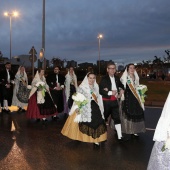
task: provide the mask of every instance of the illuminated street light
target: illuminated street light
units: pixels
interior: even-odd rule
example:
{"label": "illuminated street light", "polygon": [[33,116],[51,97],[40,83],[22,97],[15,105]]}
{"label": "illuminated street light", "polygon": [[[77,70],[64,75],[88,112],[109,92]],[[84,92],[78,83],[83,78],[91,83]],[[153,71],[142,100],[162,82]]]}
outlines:
{"label": "illuminated street light", "polygon": [[12,17],[18,17],[19,15],[20,14],[16,11],[12,12],[6,12],[5,11],[4,16],[9,17],[10,21],[10,61],[11,63],[12,53]]}
{"label": "illuminated street light", "polygon": [[43,47],[40,51],[39,58],[41,62],[44,60],[44,51]]}
{"label": "illuminated street light", "polygon": [[[43,68],[43,65],[41,64],[45,63],[44,58],[44,49],[42,47],[39,54],[39,59],[38,64],[39,68]],[[45,68],[44,67],[44,69],[45,69]]]}
{"label": "illuminated street light", "polygon": [[99,59],[98,65],[99,63],[99,76],[100,74],[100,39],[104,38],[103,37],[102,33],[101,35],[100,33],[97,38],[98,38],[99,42],[98,40],[98,46],[99,56],[98,61]]}

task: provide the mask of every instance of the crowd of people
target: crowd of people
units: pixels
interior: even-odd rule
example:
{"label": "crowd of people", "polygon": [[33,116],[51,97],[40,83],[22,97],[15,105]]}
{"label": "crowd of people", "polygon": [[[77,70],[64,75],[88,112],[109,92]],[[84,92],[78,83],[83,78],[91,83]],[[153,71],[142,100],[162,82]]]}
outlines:
{"label": "crowd of people", "polygon": [[[45,79],[45,70],[41,69],[38,69],[32,81],[31,85],[28,85],[28,78],[23,65],[19,67],[15,76],[11,69],[11,64],[7,62],[4,70],[0,72],[0,96],[1,112],[10,114],[9,106],[13,105],[18,107],[18,112],[26,112],[26,117],[29,119],[35,119],[44,123],[48,121],[47,118],[51,117],[54,121],[58,119],[58,114],[63,113],[67,113],[68,117],[61,131],[62,134],[70,139],[84,142],[93,143],[95,147],[99,147],[100,143],[107,140],[107,126],[109,125],[115,129],[117,136],[117,140],[120,142],[125,142],[130,139],[139,139],[139,133],[143,133],[146,131],[144,113],[144,101],[138,89],[139,84],[139,77],[135,69],[135,65],[131,63],[127,65],[121,77],[116,76],[116,65],[112,62],[107,64],[107,75],[103,76],[98,85],[96,81],[96,74],[92,71],[88,73],[78,87],[76,74],[75,74],[73,66],[68,69],[68,73],[64,76],[60,73],[60,67],[56,66],[53,73],[48,75]],[[155,142],[148,166],[148,170],[153,168],[160,167],[157,169],[162,169],[170,167],[169,155],[170,143],[170,119],[169,112],[170,96],[168,96],[155,132],[154,138]],[[165,164],[162,164],[162,159],[166,159]]]}
{"label": "crowd of people", "polygon": [[[60,72],[60,67],[56,66],[52,74],[48,74],[46,78],[44,75],[46,70],[38,69],[32,81],[31,85],[28,85],[28,78],[24,66],[19,67],[15,76],[11,69],[11,64],[6,62],[4,71],[0,71],[0,90],[1,108],[2,112],[10,113],[9,106],[13,105],[18,107],[18,112],[26,112],[26,117],[29,119],[35,119],[38,121],[42,121],[44,125],[48,121],[48,117],[51,117],[54,121],[58,119],[58,114],[63,113],[68,113],[68,118],[61,132],[64,135],[72,139],[87,142],[93,143],[97,146],[99,146],[101,141],[107,141],[107,125],[112,121],[117,134],[118,140],[122,142],[129,140],[121,133],[130,134],[134,137],[139,137],[137,133],[145,132],[144,111],[144,106],[137,91],[137,87],[139,84],[139,79],[134,64],[129,64],[125,70],[121,78],[120,78],[115,75],[116,71],[116,65],[112,62],[108,63],[107,68],[107,75],[101,78],[99,86],[96,81],[96,74],[93,72],[89,72],[78,87],[77,78],[73,67],[68,68],[68,72],[64,77]],[[87,102],[81,108],[77,105],[72,96],[77,93],[80,93],[86,98]],[[135,103],[132,106],[131,103]]]}

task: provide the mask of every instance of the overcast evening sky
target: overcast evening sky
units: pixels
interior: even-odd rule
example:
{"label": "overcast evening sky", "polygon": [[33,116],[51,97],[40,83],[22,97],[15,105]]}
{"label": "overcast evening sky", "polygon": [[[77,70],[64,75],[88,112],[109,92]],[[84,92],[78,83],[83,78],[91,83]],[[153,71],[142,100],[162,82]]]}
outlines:
{"label": "overcast evening sky", "polygon": [[[78,63],[85,62],[96,62],[98,59],[98,41],[97,37],[100,32],[105,36],[101,41],[101,60],[112,60],[118,63],[140,62],[143,60],[153,60],[155,55],[159,57],[166,56],[165,50],[170,48],[170,0],[46,0],[46,33],[45,52],[46,58],[59,57],[60,59],[73,60],[77,61]],[[18,10],[21,16],[12,19],[12,56],[27,54],[32,46],[34,46],[38,53],[41,49],[42,41],[42,0],[0,0],[0,9],[1,13],[0,18],[0,51],[2,51],[4,57],[9,57],[10,32],[9,19],[2,14],[6,11]]]}

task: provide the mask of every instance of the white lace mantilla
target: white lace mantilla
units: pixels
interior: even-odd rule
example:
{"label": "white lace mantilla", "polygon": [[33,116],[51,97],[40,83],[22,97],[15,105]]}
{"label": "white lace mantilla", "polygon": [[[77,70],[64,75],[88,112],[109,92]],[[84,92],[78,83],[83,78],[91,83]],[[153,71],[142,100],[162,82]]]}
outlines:
{"label": "white lace mantilla", "polygon": [[148,165],[147,170],[170,170],[170,150],[165,150],[163,153],[161,150],[164,144],[164,142],[155,142],[155,143],[152,150]]}
{"label": "white lace mantilla", "polygon": [[[78,89],[78,92],[82,94],[87,98],[88,102],[85,106],[82,107],[81,116],[80,118],[80,122],[91,122],[91,96],[89,89],[82,89],[80,86]],[[89,90],[89,93],[86,92],[88,92]]]}
{"label": "white lace mantilla", "polygon": [[37,71],[35,76],[32,82],[32,88],[30,93],[29,98],[37,91],[37,103],[39,104],[43,104],[45,101],[43,94],[42,96],[42,91],[38,91],[37,86],[36,88],[36,84],[39,82],[41,82],[45,83],[45,87],[49,92],[49,87],[46,82],[46,80],[44,76],[40,79],[40,77],[38,71]]}
{"label": "white lace mantilla", "polygon": [[[104,118],[104,114],[103,116],[104,109],[103,104],[102,97],[99,93],[99,89],[98,85],[95,80],[95,82],[93,87],[93,91],[89,86],[87,75],[86,75],[84,79],[80,85],[77,90],[77,92],[83,94],[86,98],[88,102],[86,105],[81,108],[81,113],[77,115],[77,117],[75,121],[78,122],[91,122],[91,115],[92,117],[91,112],[92,112],[91,107],[91,100],[93,100],[93,98],[91,92],[93,92],[97,98],[99,108],[100,108],[101,113],[103,120]],[[73,114],[74,112],[78,107],[75,103],[76,102],[74,102],[72,107],[69,113],[69,115]]]}

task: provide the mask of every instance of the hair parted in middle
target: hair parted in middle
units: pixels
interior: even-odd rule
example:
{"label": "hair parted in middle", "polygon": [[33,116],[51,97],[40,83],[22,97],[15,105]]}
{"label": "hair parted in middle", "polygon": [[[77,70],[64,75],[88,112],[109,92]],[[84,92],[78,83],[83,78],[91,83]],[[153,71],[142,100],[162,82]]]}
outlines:
{"label": "hair parted in middle", "polygon": [[97,75],[93,72],[95,71],[91,71],[87,73],[87,77],[90,77],[88,76],[92,74],[95,75],[95,76]]}

